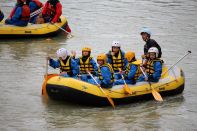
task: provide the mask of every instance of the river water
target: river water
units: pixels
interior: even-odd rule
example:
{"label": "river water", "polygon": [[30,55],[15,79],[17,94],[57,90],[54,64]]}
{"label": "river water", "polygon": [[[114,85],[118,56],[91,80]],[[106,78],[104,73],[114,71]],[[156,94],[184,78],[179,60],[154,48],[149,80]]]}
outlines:
{"label": "river water", "polygon": [[[197,110],[197,94],[197,80],[196,82],[197,68],[197,44],[197,1],[195,0],[115,0],[74,0],[60,0],[63,4],[63,14],[68,17],[69,24],[73,32],[74,37],[67,40],[64,33],[47,41],[46,38],[36,39],[0,40],[0,131],[9,130],[31,130],[36,131],[43,130],[197,130]],[[156,40],[161,45],[163,53],[163,58],[167,64],[171,65],[191,49],[192,54],[179,63],[178,66],[184,70],[186,78],[185,89],[181,95],[170,97],[165,97],[163,103],[158,103],[153,100],[120,106],[117,106],[114,111],[111,107],[97,108],[80,106],[66,103],[43,99],[41,95],[41,87],[45,70],[45,60],[46,56],[56,57],[55,53],[57,49],[63,47],[69,50],[76,50],[78,56],[81,55],[81,48],[84,46],[89,46],[93,49],[92,54],[95,58],[98,53],[106,53],[110,48],[112,40],[119,40],[122,44],[121,48],[125,51],[131,50],[136,52],[138,59],[143,52],[143,47],[144,43],[139,35],[140,29],[145,26],[150,28],[153,32],[152,38]],[[12,8],[15,0],[0,0],[0,6],[7,16]],[[49,73],[59,72],[49,67]]]}

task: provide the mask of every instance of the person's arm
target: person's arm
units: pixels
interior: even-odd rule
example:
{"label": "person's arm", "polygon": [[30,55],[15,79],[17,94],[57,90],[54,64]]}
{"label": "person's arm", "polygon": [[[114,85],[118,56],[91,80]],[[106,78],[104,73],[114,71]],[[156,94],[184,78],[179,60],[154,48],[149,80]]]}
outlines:
{"label": "person's arm", "polygon": [[53,19],[52,20],[53,23],[56,23],[62,14],[62,6],[60,2],[58,2],[56,6],[56,13]]}
{"label": "person's arm", "polygon": [[159,53],[158,58],[161,58],[162,53],[160,45],[153,39],[150,39],[150,43],[151,47],[156,47],[158,49]]}
{"label": "person's arm", "polygon": [[123,70],[125,70],[127,65],[128,65],[128,61],[125,57],[125,54],[126,53],[122,52],[122,57],[124,64]]}
{"label": "person's arm", "polygon": [[47,1],[44,5],[44,6],[42,10],[42,15],[45,16],[47,12],[47,8],[49,4]]}
{"label": "person's arm", "polygon": [[155,72],[151,75],[149,77],[150,80],[158,81],[160,79],[162,71],[162,66],[161,62],[155,62],[154,64],[154,68]]}
{"label": "person's arm", "polygon": [[111,73],[109,68],[107,67],[102,67],[101,72],[103,78],[102,83],[107,84],[109,84],[111,80],[111,77],[112,73]]}
{"label": "person's arm", "polygon": [[79,74],[79,67],[75,60],[74,61],[71,57],[71,69],[74,77],[75,76],[78,74]]}
{"label": "person's arm", "polygon": [[17,7],[15,6],[12,10],[8,18],[9,19],[11,19],[13,16]]}
{"label": "person's arm", "polygon": [[56,61],[50,58],[49,61],[49,65],[54,68],[59,68],[60,66],[60,62],[61,61],[57,60]]}
{"label": "person's arm", "polygon": [[20,7],[18,7],[15,12],[11,19],[14,20],[19,20],[22,14],[22,8]]}
{"label": "person's arm", "polygon": [[131,65],[130,68],[130,72],[129,70],[128,77],[129,79],[133,79],[135,75],[137,70],[137,66],[135,65]]}
{"label": "person's arm", "polygon": [[106,55],[107,57],[107,63],[111,64],[112,62],[112,55],[110,50]]}
{"label": "person's arm", "polygon": [[93,75],[96,75],[97,77],[98,67],[96,63],[93,58],[92,58],[90,62],[92,64],[94,71]]}

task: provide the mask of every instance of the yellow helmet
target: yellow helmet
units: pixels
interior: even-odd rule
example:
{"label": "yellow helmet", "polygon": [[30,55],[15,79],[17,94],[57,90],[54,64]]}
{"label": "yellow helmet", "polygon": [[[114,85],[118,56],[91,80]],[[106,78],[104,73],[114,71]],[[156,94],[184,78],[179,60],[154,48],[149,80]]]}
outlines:
{"label": "yellow helmet", "polygon": [[81,51],[87,51],[91,52],[91,48],[87,47],[85,47],[81,49],[83,50]]}
{"label": "yellow helmet", "polygon": [[97,56],[97,62],[99,60],[103,60],[105,64],[107,61],[107,56],[105,54],[101,54]]}
{"label": "yellow helmet", "polygon": [[125,58],[129,61],[130,61],[135,57],[135,53],[130,51],[129,51],[125,54]]}

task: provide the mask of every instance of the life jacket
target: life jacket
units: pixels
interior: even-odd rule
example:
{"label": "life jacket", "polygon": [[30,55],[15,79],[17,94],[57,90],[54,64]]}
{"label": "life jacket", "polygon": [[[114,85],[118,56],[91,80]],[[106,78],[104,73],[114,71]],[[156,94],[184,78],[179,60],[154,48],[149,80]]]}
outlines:
{"label": "life jacket", "polygon": [[52,18],[55,16],[56,12],[56,5],[51,5],[48,1],[47,3],[46,7],[47,5],[47,10],[46,15],[51,17]]}
{"label": "life jacket", "polygon": [[93,66],[90,62],[92,59],[92,57],[88,57],[86,61],[84,63],[81,56],[80,58],[80,73],[85,74],[87,70],[91,72],[91,73],[95,71],[94,70]]}
{"label": "life jacket", "polygon": [[163,64],[163,60],[162,60],[158,58],[154,60],[149,60],[146,65],[146,72],[150,75],[151,75],[155,72],[154,65],[155,62],[161,62],[159,63]]}
{"label": "life jacket", "polygon": [[39,0],[32,0],[32,2],[34,2],[37,6],[37,8],[35,10],[39,9],[44,6],[43,5]]}
{"label": "life jacket", "polygon": [[68,72],[66,73],[72,76],[71,62],[71,57],[70,56],[66,56],[68,57],[64,60],[60,60],[60,72]]}
{"label": "life jacket", "polygon": [[141,73],[140,67],[141,61],[135,60],[137,61],[132,62],[128,64],[125,71],[125,75],[128,76],[129,71],[130,73],[130,69],[131,65],[133,65],[137,66],[137,69],[133,79],[136,80],[137,80],[139,76],[140,76],[142,72]]}
{"label": "life jacket", "polygon": [[108,67],[110,69],[111,75],[111,81],[109,82],[113,83],[114,81],[114,73],[113,69],[110,64],[107,63],[101,66],[99,66],[98,71],[98,76],[100,80],[104,80],[103,79],[101,72],[101,68],[104,67]]}
{"label": "life jacket", "polygon": [[112,63],[111,64],[112,66],[114,71],[118,71],[119,69],[119,68],[123,70],[124,66],[124,63],[122,54],[121,49],[118,54],[118,57],[115,57],[113,54],[112,59]]}
{"label": "life jacket", "polygon": [[23,6],[22,4],[22,13],[20,19],[21,20],[29,20],[30,18],[30,9],[28,5],[24,4]]}

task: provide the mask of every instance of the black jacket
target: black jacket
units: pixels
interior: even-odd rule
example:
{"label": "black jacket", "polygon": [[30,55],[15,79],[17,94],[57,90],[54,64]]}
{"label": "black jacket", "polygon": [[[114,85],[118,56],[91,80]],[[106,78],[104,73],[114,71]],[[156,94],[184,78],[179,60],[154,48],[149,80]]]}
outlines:
{"label": "black jacket", "polygon": [[161,58],[162,54],[161,48],[157,42],[153,39],[149,39],[144,46],[144,54],[147,54],[149,49],[152,47],[156,47],[159,51],[158,59],[159,58]]}

